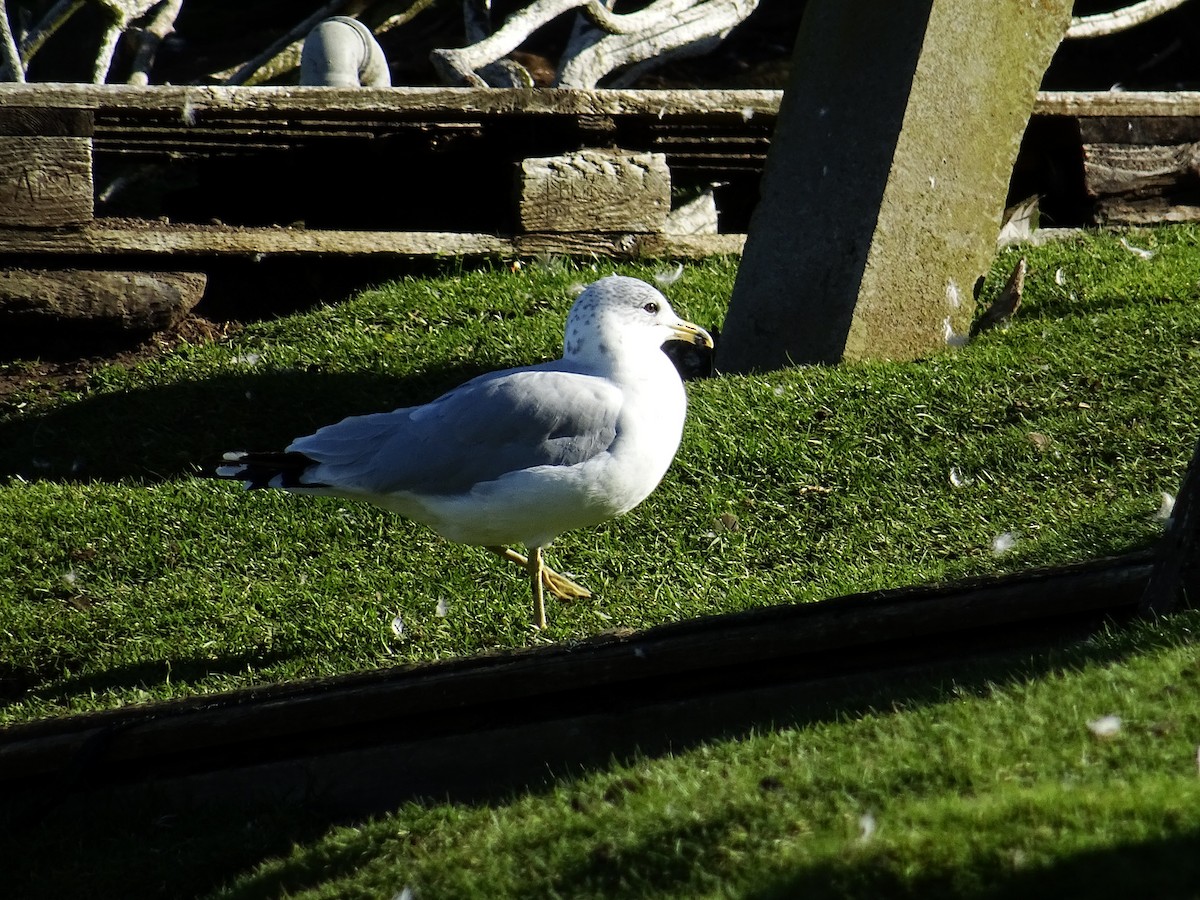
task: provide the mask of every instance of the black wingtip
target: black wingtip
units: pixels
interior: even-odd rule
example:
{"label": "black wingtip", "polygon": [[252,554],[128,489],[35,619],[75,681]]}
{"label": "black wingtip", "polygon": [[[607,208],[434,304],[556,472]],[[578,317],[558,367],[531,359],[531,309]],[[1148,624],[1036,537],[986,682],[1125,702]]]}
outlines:
{"label": "black wingtip", "polygon": [[207,477],[243,482],[248,489],[269,488],[321,487],[320,484],[301,480],[304,473],[315,464],[314,460],[302,453],[291,451],[236,451],[224,454],[222,462],[204,473]]}

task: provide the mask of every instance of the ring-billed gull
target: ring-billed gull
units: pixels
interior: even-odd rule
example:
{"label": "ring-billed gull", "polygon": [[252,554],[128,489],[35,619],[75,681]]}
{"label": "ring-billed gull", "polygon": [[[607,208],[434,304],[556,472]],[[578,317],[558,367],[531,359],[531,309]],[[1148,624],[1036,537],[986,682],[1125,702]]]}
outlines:
{"label": "ring-billed gull", "polygon": [[[604,522],[633,509],[657,487],[679,448],[687,398],[680,376],[661,348],[666,341],[681,340],[712,348],[712,337],[702,328],[678,317],[658,289],[631,277],[610,276],[593,283],[578,296],[567,318],[563,358],[548,363],[493,372],[475,378],[428,404],[349,418],[294,441],[282,452],[230,452],[215,472],[217,477],[245,482],[247,488],[273,488],[366,501],[422,523],[453,542],[482,546],[526,568],[533,592],[535,627],[545,628],[544,590],[566,599],[589,597],[589,591],[544,565],[542,551],[559,533]],[[510,548],[511,544],[524,544],[528,557]]]}

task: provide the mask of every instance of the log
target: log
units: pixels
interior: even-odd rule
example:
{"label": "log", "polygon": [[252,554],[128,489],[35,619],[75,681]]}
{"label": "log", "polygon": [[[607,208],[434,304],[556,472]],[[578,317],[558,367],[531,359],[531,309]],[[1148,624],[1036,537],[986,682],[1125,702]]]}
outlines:
{"label": "log", "polygon": [[175,325],[200,302],[206,282],[206,275],[194,272],[152,272],[89,270],[36,270],[0,269],[0,324],[7,340],[20,330],[60,332],[64,329],[98,328],[115,331],[152,332]]}

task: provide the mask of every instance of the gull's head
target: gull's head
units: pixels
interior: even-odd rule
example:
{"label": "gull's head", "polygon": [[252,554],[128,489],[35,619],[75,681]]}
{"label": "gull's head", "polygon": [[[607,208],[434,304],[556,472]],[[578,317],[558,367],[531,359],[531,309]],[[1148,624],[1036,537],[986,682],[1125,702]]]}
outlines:
{"label": "gull's head", "polygon": [[578,296],[568,316],[564,344],[564,357],[577,361],[611,362],[628,355],[643,355],[660,349],[666,341],[680,340],[712,348],[712,338],[705,329],[677,317],[664,295],[651,285],[635,278],[613,275],[593,283]]}

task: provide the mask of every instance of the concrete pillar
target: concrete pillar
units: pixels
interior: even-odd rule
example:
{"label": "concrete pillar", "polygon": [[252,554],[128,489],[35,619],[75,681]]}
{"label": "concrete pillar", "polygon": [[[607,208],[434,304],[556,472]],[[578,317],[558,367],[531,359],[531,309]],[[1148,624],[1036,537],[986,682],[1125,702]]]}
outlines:
{"label": "concrete pillar", "polygon": [[967,332],[973,311],[973,288],[993,257],[1010,174],[1042,75],[1069,22],[1072,0],[809,0],[799,32],[790,76],[717,355],[720,371],[741,372],[799,363],[827,363],[868,358],[910,359],[934,352]]}

